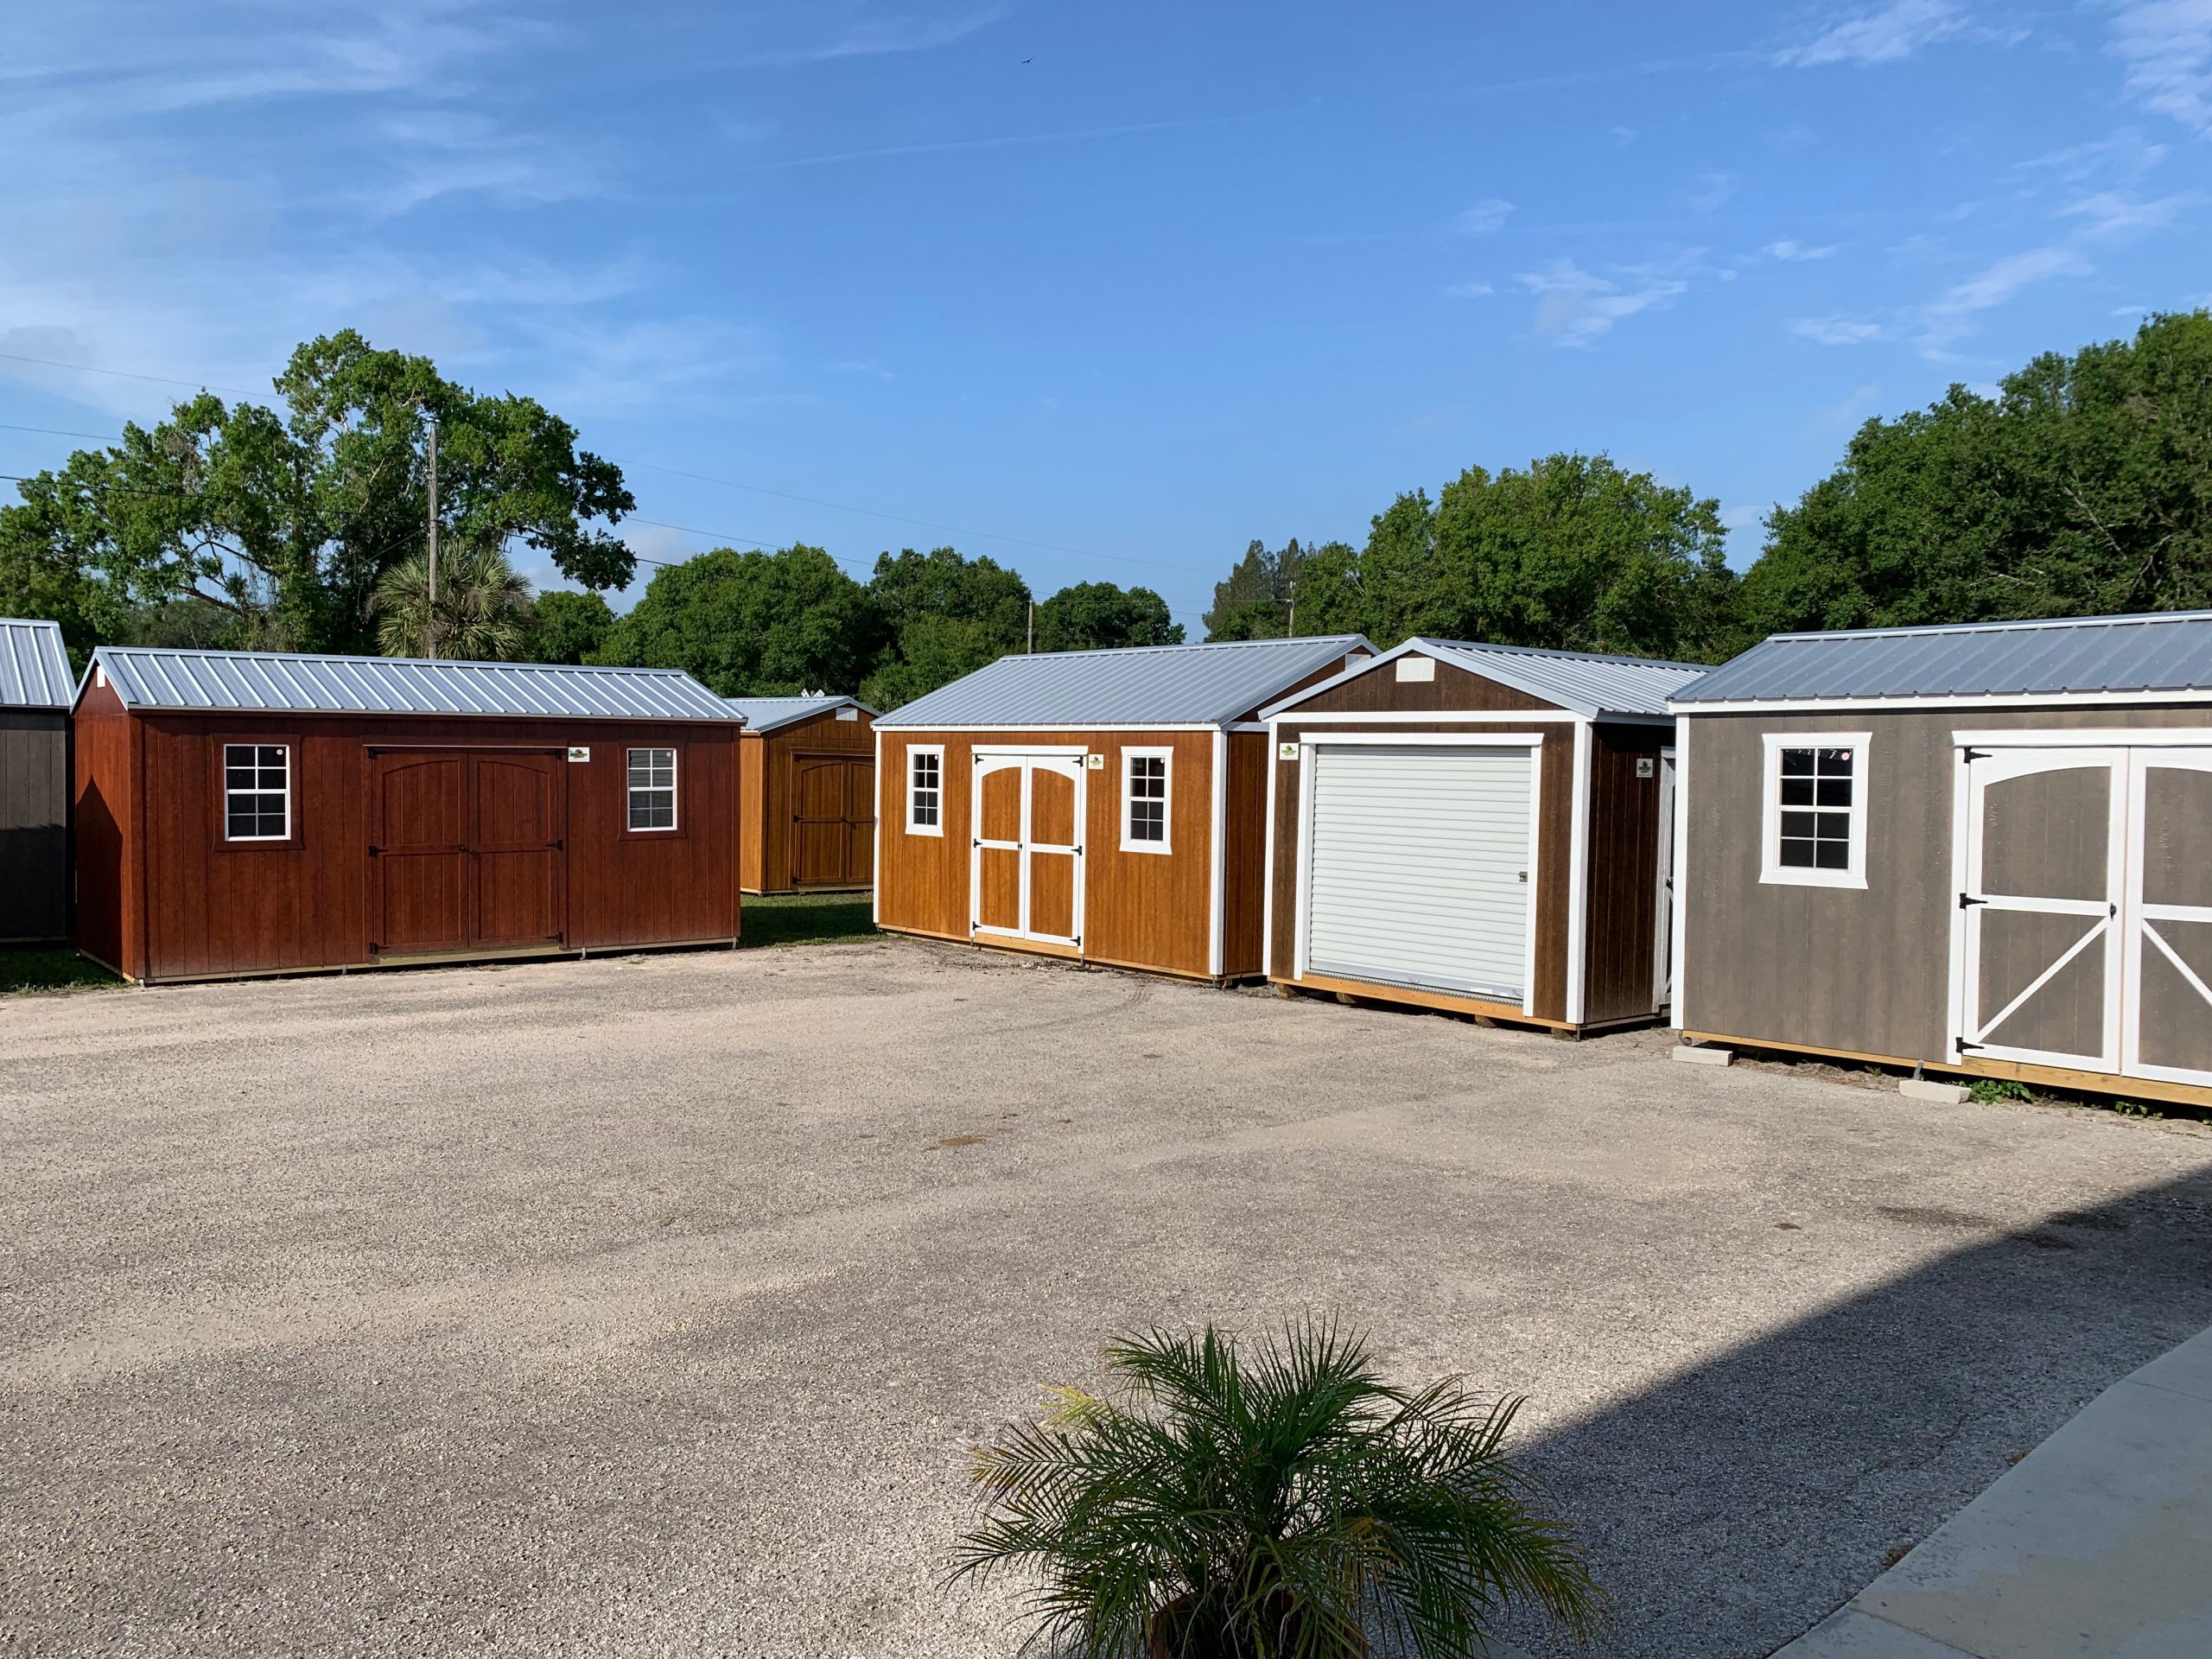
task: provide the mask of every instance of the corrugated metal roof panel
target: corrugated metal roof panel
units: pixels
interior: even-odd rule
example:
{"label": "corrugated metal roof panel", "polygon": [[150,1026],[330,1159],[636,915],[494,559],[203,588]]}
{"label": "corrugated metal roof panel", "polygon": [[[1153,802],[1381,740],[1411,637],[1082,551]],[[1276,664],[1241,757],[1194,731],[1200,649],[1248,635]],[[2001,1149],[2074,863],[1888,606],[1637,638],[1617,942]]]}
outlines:
{"label": "corrugated metal roof panel", "polygon": [[1637,658],[1426,639],[1414,641],[1475,672],[1591,718],[1609,715],[1665,717],[1668,699],[1708,671],[1705,666]]}
{"label": "corrugated metal roof panel", "polygon": [[48,620],[0,619],[0,707],[67,709],[73,702],[74,683],[59,624]]}
{"label": "corrugated metal roof panel", "polygon": [[2212,691],[2212,611],[2133,616],[2056,620],[1774,636],[1675,694],[1676,703],[1975,696],[2020,696],[2140,692]]}
{"label": "corrugated metal roof panel", "polygon": [[728,698],[723,700],[743,716],[749,728],[763,733],[842,707],[851,706],[873,717],[879,712],[851,696],[824,694],[809,696],[760,696]]}
{"label": "corrugated metal roof panel", "polygon": [[177,710],[251,711],[736,721],[737,713],[681,671],[103,646],[94,657],[126,707]]}
{"label": "corrugated metal roof panel", "polygon": [[878,719],[879,728],[1096,728],[1224,723],[1239,718],[1353,649],[1370,649],[1360,635],[1339,635],[1273,640],[1010,655]]}

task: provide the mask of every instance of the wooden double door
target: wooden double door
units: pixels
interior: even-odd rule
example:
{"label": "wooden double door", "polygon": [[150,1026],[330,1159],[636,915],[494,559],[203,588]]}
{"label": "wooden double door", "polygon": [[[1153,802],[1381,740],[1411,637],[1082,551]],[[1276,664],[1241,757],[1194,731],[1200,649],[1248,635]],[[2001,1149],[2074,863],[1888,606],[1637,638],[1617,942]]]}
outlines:
{"label": "wooden double door", "polygon": [[369,950],[372,957],[414,956],[555,946],[563,943],[565,922],[566,760],[558,750],[372,749],[369,812]]}
{"label": "wooden double door", "polygon": [[865,887],[872,883],[875,827],[874,763],[871,756],[799,753],[793,755],[791,880],[794,887]]}
{"label": "wooden double door", "polygon": [[1085,758],[1082,750],[978,748],[974,760],[970,936],[1005,938],[1080,950],[1084,908],[1083,827],[1085,821]]}

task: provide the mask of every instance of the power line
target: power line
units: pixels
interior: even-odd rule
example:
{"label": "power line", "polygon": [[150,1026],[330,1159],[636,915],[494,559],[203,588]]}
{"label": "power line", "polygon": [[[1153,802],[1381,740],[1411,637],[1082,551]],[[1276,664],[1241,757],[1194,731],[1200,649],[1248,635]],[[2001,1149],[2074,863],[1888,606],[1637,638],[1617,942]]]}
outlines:
{"label": "power line", "polygon": [[0,353],[1,359],[78,372],[87,372],[207,391],[221,391],[241,397],[257,397],[266,394],[239,388],[216,385],[209,383],[64,362],[8,353]]}

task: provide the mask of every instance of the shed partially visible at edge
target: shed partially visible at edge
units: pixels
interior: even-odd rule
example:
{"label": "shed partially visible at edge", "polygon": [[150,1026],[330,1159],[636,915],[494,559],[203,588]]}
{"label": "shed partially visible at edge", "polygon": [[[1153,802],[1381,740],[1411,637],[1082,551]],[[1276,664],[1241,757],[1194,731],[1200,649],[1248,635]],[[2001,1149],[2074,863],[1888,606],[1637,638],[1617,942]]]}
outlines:
{"label": "shed partially visible at edge", "polygon": [[79,950],[131,979],[149,982],[432,960],[736,942],[737,712],[677,671],[100,647],[77,698],[75,774]]}
{"label": "shed partially visible at edge", "polygon": [[2212,1106],[2212,611],[1775,636],[1676,693],[1686,833],[1675,918],[1682,970],[1675,1020],[1691,1038]]}
{"label": "shed partially visible at edge", "polygon": [[805,889],[864,889],[872,885],[875,829],[874,722],[878,712],[849,696],[823,696],[726,699],[746,721],[739,744],[743,819],[739,837],[741,887],[747,893],[774,893]]}
{"label": "shed partially visible at edge", "polygon": [[1668,912],[1673,727],[1665,700],[1705,671],[1695,664],[1419,638],[1268,707],[1268,975],[1280,983],[1551,1027],[1564,1033],[1653,1019],[1669,1000]]}
{"label": "shed partially visible at edge", "polygon": [[50,621],[0,619],[0,944],[67,941],[72,931],[73,884],[69,828],[71,728],[69,711],[75,684],[58,624]]}

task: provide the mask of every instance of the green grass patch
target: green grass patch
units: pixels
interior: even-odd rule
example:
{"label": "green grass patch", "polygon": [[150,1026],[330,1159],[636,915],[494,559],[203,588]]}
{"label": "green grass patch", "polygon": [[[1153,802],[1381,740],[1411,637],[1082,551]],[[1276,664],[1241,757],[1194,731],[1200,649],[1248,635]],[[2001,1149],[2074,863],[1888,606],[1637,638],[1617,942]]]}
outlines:
{"label": "green grass patch", "polygon": [[124,982],[118,976],[67,947],[0,947],[0,993],[115,987]]}
{"label": "green grass patch", "polygon": [[771,946],[863,940],[878,937],[872,918],[872,896],[868,893],[839,892],[755,897],[747,894],[741,899],[741,940],[744,946]]}

